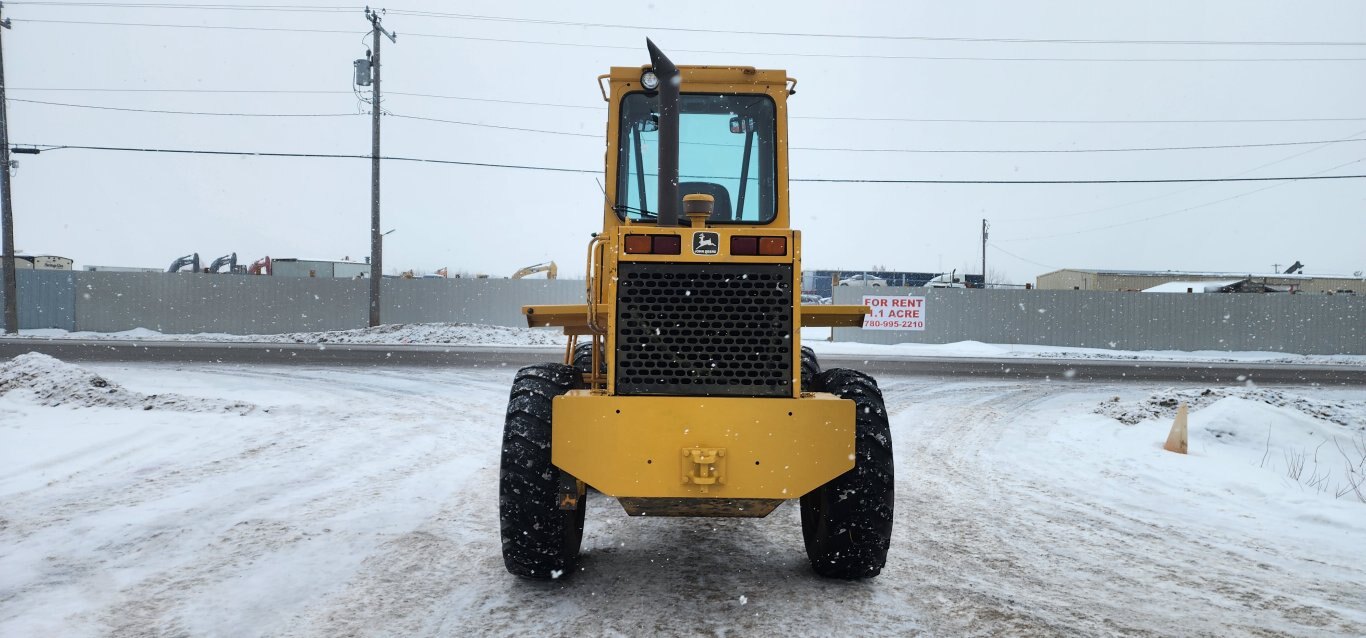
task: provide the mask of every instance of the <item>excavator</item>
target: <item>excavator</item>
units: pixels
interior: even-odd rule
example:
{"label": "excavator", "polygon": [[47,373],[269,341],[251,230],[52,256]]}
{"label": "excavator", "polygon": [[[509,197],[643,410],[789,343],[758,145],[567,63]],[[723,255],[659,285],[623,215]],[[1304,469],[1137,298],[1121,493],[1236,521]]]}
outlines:
{"label": "excavator", "polygon": [[546,272],[546,279],[557,279],[558,269],[557,264],[553,261],[549,261],[542,263],[533,265],[522,268],[515,272],[510,279],[520,279],[537,273]]}
{"label": "excavator", "polygon": [[263,274],[268,275],[272,275],[272,260],[268,255],[255,261],[248,267],[247,272],[248,274],[257,275]]}
{"label": "excavator", "polygon": [[198,273],[200,270],[200,260],[198,252],[180,257],[174,260],[170,267],[166,271],[169,273],[181,272],[186,266],[191,266],[190,272]]}
{"label": "excavator", "polygon": [[228,273],[237,273],[237,254],[234,252],[229,255],[225,255],[215,259],[206,270],[205,273],[218,274],[223,266],[228,266]]}
{"label": "excavator", "polygon": [[502,438],[499,509],[503,561],[509,573],[532,580],[568,577],[577,571],[590,488],[614,500],[632,517],[763,517],[796,498],[806,555],[818,576],[861,580],[879,575],[887,559],[892,532],[894,499],[893,447],[887,413],[875,378],[853,369],[822,369],[814,352],[801,345],[801,327],[861,327],[868,306],[800,304],[802,236],[790,223],[787,103],[797,84],[783,71],[740,66],[677,66],[648,39],[649,65],[612,68],[598,79],[608,117],[602,228],[587,244],[585,304],[525,306],[522,311],[529,327],[561,327],[568,338],[562,362],[525,366],[514,375]]}

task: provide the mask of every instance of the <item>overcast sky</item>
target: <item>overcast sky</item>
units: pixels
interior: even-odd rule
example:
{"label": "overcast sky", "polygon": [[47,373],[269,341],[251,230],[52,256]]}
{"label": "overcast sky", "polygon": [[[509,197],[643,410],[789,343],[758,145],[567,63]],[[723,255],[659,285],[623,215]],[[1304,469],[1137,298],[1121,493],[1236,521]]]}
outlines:
{"label": "overcast sky", "polygon": [[[1178,2],[1135,3],[891,2],[608,3],[390,2],[384,24],[399,33],[397,45],[384,42],[384,109],[400,115],[579,134],[559,135],[386,117],[383,132],[386,155],[600,170],[605,112],[594,78],[612,66],[645,63],[644,38],[649,35],[679,64],[737,64],[784,69],[801,83],[791,102],[792,146],[872,149],[1049,150],[1254,144],[1366,138],[1366,2]],[[370,122],[352,92],[352,60],[364,56],[367,25],[359,5],[336,12],[240,11],[57,6],[58,2],[5,2],[15,27],[3,35],[12,143],[318,153],[369,154]],[[805,268],[980,271],[980,219],[992,224],[987,266],[1018,284],[1059,267],[1265,272],[1301,259],[1310,273],[1352,273],[1366,268],[1366,180],[1195,184],[1019,185],[792,184],[793,225],[803,231]],[[66,149],[21,156],[13,181],[17,247],[29,254],[62,254],[81,264],[165,267],[177,256],[197,251],[205,261],[233,251],[246,264],[260,256],[362,259],[369,252],[369,161],[196,156]],[[569,275],[581,271],[589,233],[599,229],[602,195],[592,175],[387,162],[382,181],[387,270],[448,268],[507,276],[521,266],[552,259]],[[1212,178],[1366,173],[1366,141],[1327,144],[1152,152],[1058,153],[924,153],[791,150],[792,178],[1019,180]],[[111,111],[28,103],[21,100],[140,109],[263,114],[340,114],[336,117],[220,117]],[[909,39],[905,37],[1106,40],[1083,44]],[[694,32],[685,29],[890,36],[882,39]],[[400,14],[398,10],[536,19],[530,22]],[[1207,41],[1341,42],[1355,45],[1224,45]],[[1288,120],[1297,122],[1139,123],[1134,120]],[[1098,120],[1121,123],[1005,123],[1000,120]],[[164,89],[283,91],[274,93],[168,92]],[[74,24],[70,21],[183,25],[163,27]]]}

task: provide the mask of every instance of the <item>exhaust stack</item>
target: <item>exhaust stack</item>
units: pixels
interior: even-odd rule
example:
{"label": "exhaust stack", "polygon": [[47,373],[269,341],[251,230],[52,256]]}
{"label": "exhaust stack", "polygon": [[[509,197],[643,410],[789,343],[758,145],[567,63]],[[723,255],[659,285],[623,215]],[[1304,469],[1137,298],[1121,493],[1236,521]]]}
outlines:
{"label": "exhaust stack", "polygon": [[660,101],[658,133],[659,146],[658,153],[658,216],[657,225],[661,227],[678,226],[680,201],[679,190],[679,133],[680,87],[681,79],[678,68],[669,59],[652,41],[647,38],[647,46],[650,56],[652,69],[659,81],[658,89]]}

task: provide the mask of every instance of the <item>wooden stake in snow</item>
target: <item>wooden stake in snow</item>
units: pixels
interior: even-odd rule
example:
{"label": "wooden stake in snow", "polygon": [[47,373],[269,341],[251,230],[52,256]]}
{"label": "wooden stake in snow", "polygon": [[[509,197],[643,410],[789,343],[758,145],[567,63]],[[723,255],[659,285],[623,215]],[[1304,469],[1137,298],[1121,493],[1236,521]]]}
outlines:
{"label": "wooden stake in snow", "polygon": [[1176,416],[1168,437],[1163,447],[1165,450],[1182,454],[1187,454],[1188,447],[1187,420],[1188,413],[1186,403],[1180,403]]}

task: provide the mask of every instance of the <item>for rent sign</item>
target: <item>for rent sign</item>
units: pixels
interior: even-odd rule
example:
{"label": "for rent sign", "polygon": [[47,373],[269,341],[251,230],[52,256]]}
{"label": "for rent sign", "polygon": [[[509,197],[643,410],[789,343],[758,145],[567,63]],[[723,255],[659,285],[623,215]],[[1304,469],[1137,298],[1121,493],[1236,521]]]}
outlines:
{"label": "for rent sign", "polygon": [[863,296],[863,304],[871,308],[871,314],[865,318],[863,328],[874,330],[910,330],[921,331],[925,330],[926,310],[924,296]]}

